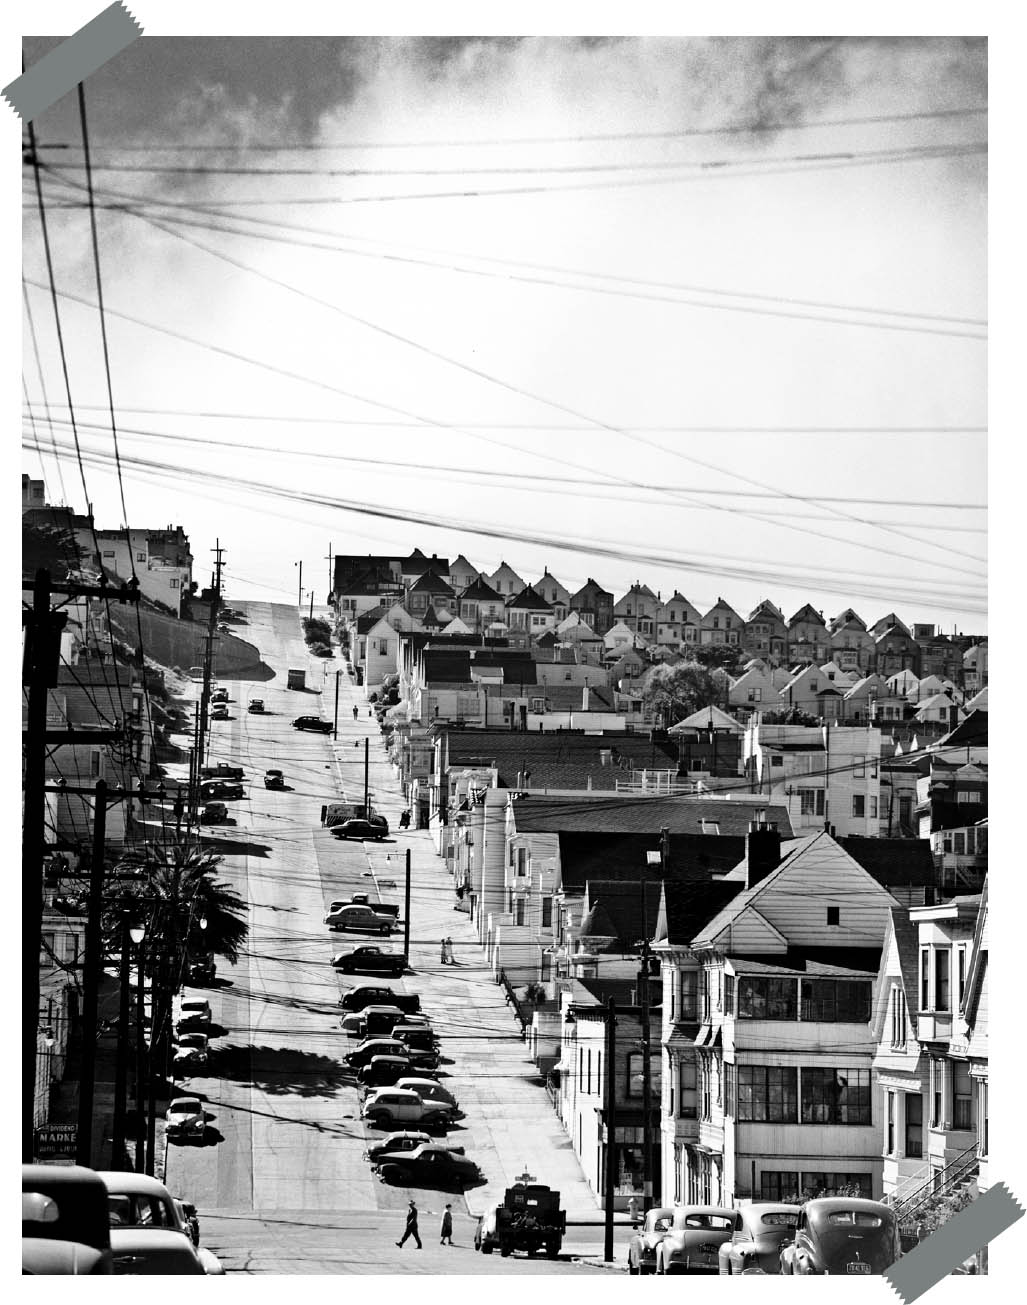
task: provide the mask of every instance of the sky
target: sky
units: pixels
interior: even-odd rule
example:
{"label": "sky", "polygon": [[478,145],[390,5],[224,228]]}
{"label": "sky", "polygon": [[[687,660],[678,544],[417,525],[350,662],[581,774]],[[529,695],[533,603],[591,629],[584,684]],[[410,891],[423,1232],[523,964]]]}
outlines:
{"label": "sky", "polygon": [[[619,597],[635,579],[708,609],[721,595],[744,616],[764,597],[791,614],[808,601],[829,616],[851,605],[870,623],[890,611],[949,630],[986,632],[986,41],[959,37],[143,37],[88,80],[85,93],[113,395],[127,515],[132,526],[182,524],[193,542],[196,579],[206,582],[216,540],[226,549],[228,600],[296,598],[301,559],[305,599],[326,600],[329,551],[462,553],[487,573],[505,559],[528,581],[547,568],[573,591],[591,575]],[[46,479],[50,499],[92,509],[104,529],[123,524],[104,367],[77,95],[70,95],[34,123],[57,290],[71,391],[84,467],[74,459],[33,171],[24,167],[24,271],[39,359],[25,318],[24,375],[35,421],[23,423],[23,472]],[[25,41],[27,66],[54,44],[52,37]]]}

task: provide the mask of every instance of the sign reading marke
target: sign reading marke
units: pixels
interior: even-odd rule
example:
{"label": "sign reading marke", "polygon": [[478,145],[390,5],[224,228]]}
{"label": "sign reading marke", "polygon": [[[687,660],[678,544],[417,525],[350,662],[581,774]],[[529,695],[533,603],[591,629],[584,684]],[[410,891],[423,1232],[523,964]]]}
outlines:
{"label": "sign reading marke", "polygon": [[44,1159],[75,1154],[77,1140],[77,1127],[73,1125],[49,1125],[36,1129],[36,1154],[38,1159]]}

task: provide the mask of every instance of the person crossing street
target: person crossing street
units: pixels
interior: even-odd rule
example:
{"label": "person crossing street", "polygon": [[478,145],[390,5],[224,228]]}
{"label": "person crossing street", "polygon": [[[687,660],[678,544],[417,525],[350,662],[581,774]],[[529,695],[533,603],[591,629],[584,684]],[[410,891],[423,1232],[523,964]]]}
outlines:
{"label": "person crossing street", "polygon": [[410,1199],[406,1220],[405,1230],[401,1239],[395,1243],[401,1249],[409,1237],[413,1237],[418,1249],[422,1249],[422,1245],[418,1230],[418,1212],[414,1201]]}

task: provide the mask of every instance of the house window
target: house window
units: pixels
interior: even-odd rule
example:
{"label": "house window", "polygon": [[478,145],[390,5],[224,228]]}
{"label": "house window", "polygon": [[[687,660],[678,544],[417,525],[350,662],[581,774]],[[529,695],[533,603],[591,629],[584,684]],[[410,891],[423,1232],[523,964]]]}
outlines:
{"label": "house window", "polygon": [[966,969],[967,951],[965,947],[960,947],[957,952],[958,992],[958,1004],[961,1009],[964,1001],[966,979]]}
{"label": "house window", "polygon": [[798,792],[800,800],[800,815],[824,815],[825,794],[823,789],[799,788]]}
{"label": "house window", "polygon": [[147,560],[147,556],[146,552],[136,552],[136,560],[140,562],[144,562]]}
{"label": "house window", "polygon": [[720,831],[719,821],[700,819],[701,833],[705,835],[719,835]]}
{"label": "house window", "polygon": [[725,1084],[725,1097],[724,1108],[727,1115],[734,1116],[736,1109],[737,1090],[736,1067],[734,1063],[728,1062],[723,1065]]}
{"label": "house window", "polygon": [[809,1067],[801,1070],[801,1103],[803,1123],[824,1124],[855,1124],[864,1125],[871,1124],[870,1071],[854,1069],[826,1069]]}
{"label": "house window", "polygon": [[954,1129],[968,1130],[973,1127],[972,1109],[973,1099],[969,1062],[955,1062],[953,1069],[953,1089],[954,1093],[953,1122]]}
{"label": "house window", "polygon": [[41,934],[40,967],[47,969],[55,968],[57,963],[55,959],[56,947],[56,935],[52,932],[45,932]]}
{"label": "house window", "polygon": [[865,778],[865,761],[863,757],[858,757],[853,765],[853,776],[856,778]]}
{"label": "house window", "polygon": [[389,644],[387,639],[379,639],[377,642],[377,655],[384,656],[388,655],[389,649]]}
{"label": "house window", "polygon": [[886,1154],[894,1156],[896,1147],[896,1093],[889,1090],[886,1094],[886,1109],[887,1127]]}
{"label": "house window", "polygon": [[584,1050],[579,1047],[578,1054],[578,1087],[579,1091],[584,1091]]}
{"label": "house window", "polygon": [[545,698],[540,698],[534,697],[530,700],[531,705],[530,709],[533,714],[544,714],[546,709],[546,702]]}
{"label": "house window", "polygon": [[923,1098],[918,1092],[905,1094],[904,1104],[905,1110],[905,1137],[904,1148],[907,1158],[922,1158],[923,1148]]}
{"label": "house window", "polygon": [[852,797],[852,817],[859,820],[865,816],[865,796],[861,794],[854,794]]}
{"label": "house window", "polygon": [[896,1049],[904,1049],[907,1038],[907,1019],[905,995],[903,989],[897,985],[892,989],[891,1012],[891,1046]]}
{"label": "house window", "polygon": [[930,1009],[929,995],[930,951],[925,948],[921,952],[920,995],[920,1009],[925,1011]]}
{"label": "house window", "polygon": [[627,1073],[626,1094],[629,1098],[642,1097],[643,1093],[643,1058],[641,1053],[630,1053],[627,1058]]}
{"label": "house window", "polygon": [[772,768],[781,768],[784,764],[784,757],[777,755],[771,755],[770,762]]}
{"label": "house window", "polygon": [[876,820],[878,817],[878,797],[875,795],[869,795],[869,815],[871,820]]}
{"label": "house window", "polygon": [[586,1069],[586,1092],[592,1094],[592,1051],[590,1047],[587,1052]]}
{"label": "house window", "polygon": [[103,550],[101,555],[105,558],[115,558],[115,550]]}
{"label": "house window", "polygon": [[525,901],[523,896],[519,896],[515,899],[514,906],[514,924],[522,927],[525,923]]}
{"label": "house window", "polygon": [[679,1065],[679,1098],[678,1113],[680,1118],[693,1119],[697,1118],[697,1081],[696,1064],[694,1058],[682,1059]]}
{"label": "house window", "polygon": [[548,930],[552,925],[552,917],[553,897],[547,896],[542,898],[541,909],[541,927]]}
{"label": "house window", "polygon": [[738,1014],[739,1018],[793,1020],[797,1019],[796,982],[791,979],[770,979],[739,976],[737,985],[738,1001]]}
{"label": "house window", "polygon": [[870,1199],[872,1195],[872,1179],[870,1173],[823,1173],[802,1171],[802,1196],[806,1199],[839,1195],[855,1196],[864,1199]]}
{"label": "house window", "polygon": [[748,702],[760,702],[762,690],[759,688],[753,688],[748,691]]}
{"label": "house window", "polygon": [[760,1176],[760,1197],[762,1201],[777,1203],[790,1203],[795,1201],[799,1195],[799,1176],[797,1171],[763,1171]]}
{"label": "house window", "polygon": [[702,1099],[701,1106],[702,1111],[701,1118],[709,1121],[711,1117],[711,1074],[709,1056],[703,1056],[700,1072],[701,1078],[701,1095]]}
{"label": "house window", "polygon": [[730,974],[724,974],[724,995],[723,1008],[725,1014],[733,1014],[735,1005],[735,976]]}
{"label": "house window", "polygon": [[527,875],[527,848],[523,847],[518,847],[516,854],[516,872],[519,878]]}
{"label": "house window", "polygon": [[718,630],[719,626],[719,617],[713,617],[713,628]]}
{"label": "house window", "polygon": [[737,1110],[736,1119],[740,1122],[768,1122],[797,1123],[797,1108],[796,1071],[795,1067],[753,1066],[739,1065],[737,1069]]}
{"label": "house window", "polygon": [[697,1010],[697,994],[696,990],[698,975],[696,971],[682,971],[680,977],[680,999],[679,1018],[684,1021],[695,1021]]}
{"label": "house window", "polygon": [[949,995],[950,949],[946,948],[937,948],[935,952],[935,1001],[933,1009],[939,1012],[946,1012],[950,1010]]}
{"label": "house window", "polygon": [[826,909],[826,922],[828,926],[840,926],[840,908],[836,906],[828,906]]}
{"label": "house window", "polygon": [[966,851],[966,836],[964,831],[954,832],[953,839],[953,850],[956,855],[965,855]]}
{"label": "house window", "polygon": [[179,580],[176,578],[171,578],[169,581],[169,588],[173,590],[179,588]]}
{"label": "house window", "polygon": [[870,1017],[871,983],[863,981],[805,979],[801,981],[802,1020],[825,1022],[867,1023]]}

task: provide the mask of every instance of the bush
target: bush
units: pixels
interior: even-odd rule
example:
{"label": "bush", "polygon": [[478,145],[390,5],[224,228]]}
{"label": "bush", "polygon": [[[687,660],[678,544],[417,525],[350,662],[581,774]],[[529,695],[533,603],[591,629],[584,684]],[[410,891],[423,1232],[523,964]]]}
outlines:
{"label": "bush", "polygon": [[326,644],[318,642],[310,644],[310,651],[312,655],[331,659],[334,655],[331,648]]}

